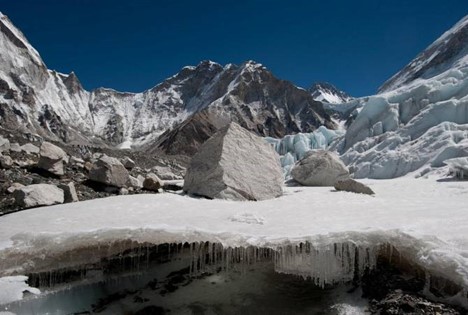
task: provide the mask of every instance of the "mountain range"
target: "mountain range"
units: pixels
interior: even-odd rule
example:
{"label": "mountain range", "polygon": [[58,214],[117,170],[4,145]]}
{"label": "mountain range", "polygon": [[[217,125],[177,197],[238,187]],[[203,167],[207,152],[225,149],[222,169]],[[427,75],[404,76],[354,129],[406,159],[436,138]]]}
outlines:
{"label": "mountain range", "polygon": [[[248,61],[240,65],[229,64],[224,66],[210,61],[203,61],[196,66],[189,66],[149,90],[139,93],[121,92],[105,88],[88,91],[84,89],[75,73],[64,74],[48,69],[38,53],[5,15],[0,15],[0,95],[2,127],[30,132],[69,143],[117,146],[121,148],[160,148],[168,153],[194,153],[196,147],[227,121],[234,120],[245,128],[263,136],[281,137],[291,133],[312,131],[322,125],[332,128],[337,127],[320,103],[305,90],[276,77],[262,65],[253,61]],[[196,125],[200,130],[195,138],[185,139],[188,131]],[[169,139],[173,142],[177,139],[181,152],[176,147],[166,145]]]}
{"label": "mountain range", "polygon": [[0,13],[0,123],[2,128],[35,134],[58,141],[74,144],[136,149],[153,154],[193,155],[201,144],[229,121],[235,121],[245,128],[261,136],[280,138],[290,134],[313,131],[321,126],[331,129],[342,128],[346,119],[346,134],[333,145],[347,165],[356,169],[355,176],[384,178],[400,176],[429,164],[439,167],[446,158],[468,155],[467,135],[468,113],[467,107],[468,81],[468,17],[464,18],[444,34],[400,71],[383,84],[376,95],[355,99],[328,83],[317,83],[306,90],[279,78],[261,64],[254,61],[247,61],[239,65],[230,64],[224,65],[205,60],[194,66],[186,66],[173,76],[150,89],[139,93],[121,92],[106,88],[100,88],[90,91],[84,89],[75,73],[65,74],[48,69],[39,54],[6,16]]}

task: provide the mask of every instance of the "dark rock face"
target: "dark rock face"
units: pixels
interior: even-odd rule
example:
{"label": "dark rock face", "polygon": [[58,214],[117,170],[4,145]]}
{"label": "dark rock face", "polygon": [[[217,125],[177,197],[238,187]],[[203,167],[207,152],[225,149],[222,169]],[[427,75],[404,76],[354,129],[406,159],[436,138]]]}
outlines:
{"label": "dark rock face", "polygon": [[177,154],[192,156],[196,153],[201,144],[210,138],[219,129],[213,122],[210,114],[204,111],[203,112],[197,113],[173,129],[166,132],[160,136],[152,148],[149,148],[149,153],[154,153],[161,151],[170,155],[179,155]]}
{"label": "dark rock face", "polygon": [[244,128],[260,136],[269,136],[279,138],[289,134],[313,131],[322,124],[332,129],[336,127],[320,102],[315,101],[307,91],[298,88],[286,81],[280,80],[261,65],[254,62],[247,62],[239,67],[235,66],[225,67],[213,89],[226,92],[219,98],[214,98],[207,100],[207,104],[199,111],[159,137],[155,144],[151,144],[150,152],[160,150],[167,154],[181,154],[192,155],[197,151],[198,147],[218,130],[231,122],[235,122]]}

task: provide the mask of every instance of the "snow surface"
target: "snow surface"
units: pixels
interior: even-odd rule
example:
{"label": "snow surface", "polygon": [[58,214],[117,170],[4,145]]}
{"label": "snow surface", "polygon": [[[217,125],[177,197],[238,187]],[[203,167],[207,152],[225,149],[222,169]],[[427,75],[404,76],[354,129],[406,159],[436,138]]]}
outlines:
{"label": "snow surface", "polygon": [[[318,249],[325,249],[336,244],[350,242],[370,248],[389,243],[407,257],[413,260],[431,272],[468,288],[468,212],[466,206],[468,191],[468,181],[437,180],[433,177],[417,179],[405,177],[392,180],[364,180],[376,193],[375,197],[344,192],[336,192],[329,187],[286,187],[284,197],[260,202],[240,202],[199,199],[169,193],[161,194],[122,196],[34,209],[11,214],[0,218],[0,276],[19,274],[39,269],[70,267],[89,262],[110,252],[99,253],[96,248],[103,248],[121,240],[154,243],[211,241],[234,247],[250,245],[275,248],[285,245],[308,241]],[[304,275],[308,268],[321,268],[313,265],[298,265],[299,260],[284,266],[282,271]],[[56,258],[65,253],[89,247],[92,252],[76,252],[71,261]]]}
{"label": "snow surface", "polygon": [[40,294],[40,290],[36,288],[33,288],[26,284],[28,277],[24,276],[10,276],[6,277],[0,277],[0,304],[6,304],[15,301],[23,299],[23,292],[27,291],[33,294]]}

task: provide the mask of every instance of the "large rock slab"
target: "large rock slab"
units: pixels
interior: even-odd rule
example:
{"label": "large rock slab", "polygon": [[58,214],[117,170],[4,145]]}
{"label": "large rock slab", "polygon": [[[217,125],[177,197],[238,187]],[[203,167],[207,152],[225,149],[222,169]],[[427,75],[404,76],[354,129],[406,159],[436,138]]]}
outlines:
{"label": "large rock slab", "polygon": [[27,208],[52,205],[56,204],[60,204],[64,202],[64,191],[60,189],[53,185],[45,184],[35,184],[31,185],[17,188],[14,190],[13,195],[17,204],[22,207]]}
{"label": "large rock slab", "polygon": [[9,151],[10,149],[10,142],[9,140],[4,138],[1,135],[0,138],[0,153],[5,151]]}
{"label": "large rock slab", "polygon": [[40,149],[40,157],[38,163],[38,168],[45,170],[53,174],[60,176],[64,175],[64,164],[67,159],[67,154],[59,147],[51,143],[47,142],[43,142]]}
{"label": "large rock slab", "polygon": [[375,194],[373,190],[371,188],[364,184],[352,179],[347,179],[338,181],[334,184],[334,188],[339,191],[345,191],[363,194],[366,194],[371,195]]}
{"label": "large rock slab", "polygon": [[267,144],[265,140],[251,133],[235,123],[231,123],[225,127],[221,129],[203,144],[192,159],[185,177],[184,191],[191,194],[212,198],[236,200],[262,200],[274,198],[282,195],[283,177],[278,155],[271,146]]}
{"label": "large rock slab", "polygon": [[291,172],[292,178],[302,185],[309,186],[333,186],[337,181],[347,179],[349,178],[349,172],[347,168],[337,155],[333,152],[322,150],[311,150],[304,157],[295,164]]}
{"label": "large rock slab", "polygon": [[89,179],[110,186],[121,187],[125,187],[129,181],[129,174],[127,170],[121,162],[116,158],[111,157],[104,155],[97,160],[91,167],[89,174]]}

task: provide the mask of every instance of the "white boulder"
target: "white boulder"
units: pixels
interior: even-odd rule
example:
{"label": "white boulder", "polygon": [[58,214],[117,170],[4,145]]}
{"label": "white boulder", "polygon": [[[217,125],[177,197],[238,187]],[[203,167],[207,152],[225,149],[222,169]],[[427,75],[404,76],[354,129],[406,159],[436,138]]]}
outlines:
{"label": "white boulder", "polygon": [[184,191],[191,194],[212,198],[236,200],[262,200],[274,198],[282,195],[283,177],[278,155],[271,146],[263,139],[251,133],[235,123],[231,123],[225,127],[221,129],[203,144],[196,155],[192,159],[185,177]]}
{"label": "white boulder", "polygon": [[59,176],[64,175],[64,164],[67,159],[67,154],[59,147],[51,143],[47,142],[43,142],[40,149],[40,157],[38,163],[38,168],[45,170],[51,173]]}

